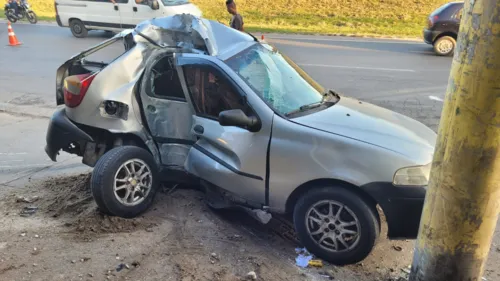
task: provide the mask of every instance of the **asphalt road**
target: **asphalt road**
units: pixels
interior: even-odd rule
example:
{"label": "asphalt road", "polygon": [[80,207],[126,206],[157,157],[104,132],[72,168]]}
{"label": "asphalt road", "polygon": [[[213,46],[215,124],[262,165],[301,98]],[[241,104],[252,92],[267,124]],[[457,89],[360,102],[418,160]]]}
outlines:
{"label": "asphalt road", "polygon": [[[348,96],[354,97],[392,109],[417,119],[434,129],[437,127],[445,91],[452,58],[435,57],[430,46],[419,42],[368,39],[340,37],[268,34],[265,38],[303,67],[313,78],[326,87],[334,89]],[[89,38],[81,39],[74,38],[68,29],[49,24],[13,24],[17,38],[24,44],[19,47],[7,46],[8,39],[6,23],[0,20],[0,25],[5,25],[0,30],[0,40],[4,40],[5,44],[0,44],[0,113],[3,105],[20,106],[16,114],[36,114],[41,108],[49,112],[55,107],[55,74],[57,67],[73,55],[110,37],[110,34],[103,32],[91,32]],[[9,134],[0,134],[0,184],[52,165],[43,151],[45,143],[45,132],[48,120],[18,116],[8,118],[2,114],[0,129]],[[116,52],[120,51],[121,46],[116,46]]]}

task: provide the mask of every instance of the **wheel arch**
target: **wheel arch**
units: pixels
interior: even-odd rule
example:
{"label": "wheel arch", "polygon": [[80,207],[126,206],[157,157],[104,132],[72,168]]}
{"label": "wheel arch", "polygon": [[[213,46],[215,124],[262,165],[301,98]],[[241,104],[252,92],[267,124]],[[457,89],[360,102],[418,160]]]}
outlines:
{"label": "wheel arch", "polygon": [[438,40],[443,37],[446,36],[448,36],[454,38],[456,41],[458,37],[458,35],[456,33],[449,31],[441,33],[439,35],[434,38],[433,45]]}
{"label": "wheel arch", "polygon": [[343,188],[353,192],[356,194],[372,208],[379,222],[380,227],[380,216],[377,209],[378,202],[370,195],[359,187],[355,185],[339,179],[324,178],[322,179],[317,179],[304,183],[296,188],[290,195],[287,199],[285,207],[286,214],[293,213],[294,208],[299,199],[307,192],[312,189],[335,185],[337,187]]}

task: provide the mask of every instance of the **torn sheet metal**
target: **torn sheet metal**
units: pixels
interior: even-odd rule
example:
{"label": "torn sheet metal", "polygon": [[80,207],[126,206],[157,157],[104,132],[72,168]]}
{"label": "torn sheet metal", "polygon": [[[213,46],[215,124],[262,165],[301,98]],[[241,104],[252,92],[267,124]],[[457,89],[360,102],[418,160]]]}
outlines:
{"label": "torn sheet metal", "polygon": [[136,33],[150,39],[160,46],[163,47],[177,47],[185,49],[194,49],[201,50],[212,56],[217,56],[217,49],[216,42],[211,30],[209,20],[199,18],[189,14],[179,14],[173,16],[161,18],[155,18],[143,22],[137,25],[135,29]]}

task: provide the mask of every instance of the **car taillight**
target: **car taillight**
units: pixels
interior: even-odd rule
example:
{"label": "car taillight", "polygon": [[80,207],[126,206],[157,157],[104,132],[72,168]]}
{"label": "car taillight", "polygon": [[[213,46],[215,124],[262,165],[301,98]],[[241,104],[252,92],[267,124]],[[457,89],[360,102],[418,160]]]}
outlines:
{"label": "car taillight", "polygon": [[428,26],[431,27],[433,26],[435,22],[440,18],[438,17],[440,16],[437,15],[429,17],[428,22]]}
{"label": "car taillight", "polygon": [[67,107],[73,108],[78,106],[82,101],[86,93],[97,73],[88,73],[90,74],[85,74],[70,76],[64,79],[64,100]]}

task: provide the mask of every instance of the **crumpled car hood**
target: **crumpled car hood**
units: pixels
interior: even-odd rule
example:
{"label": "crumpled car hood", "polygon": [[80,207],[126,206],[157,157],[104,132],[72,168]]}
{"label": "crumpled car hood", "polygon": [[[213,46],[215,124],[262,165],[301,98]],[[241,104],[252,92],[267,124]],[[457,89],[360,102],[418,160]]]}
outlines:
{"label": "crumpled car hood", "polygon": [[426,153],[433,154],[437,136],[436,133],[426,126],[415,120],[398,113],[367,103],[346,97],[341,97],[340,101],[336,104],[327,109],[308,115],[293,119],[294,122],[328,132],[334,134],[343,136],[388,149],[412,158],[422,158],[418,153]]}

